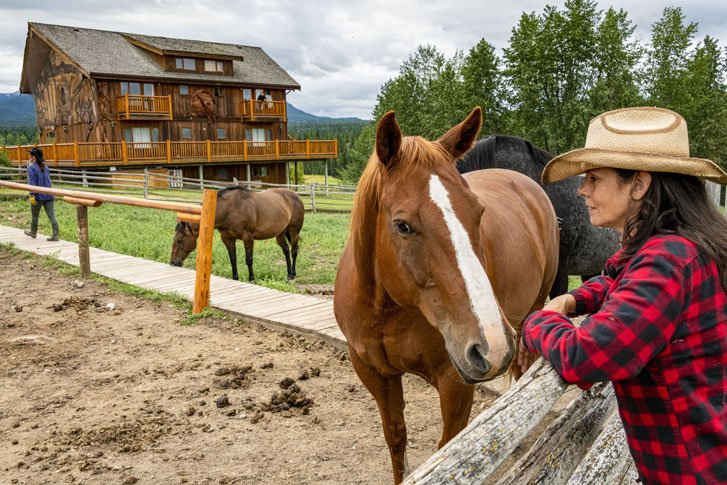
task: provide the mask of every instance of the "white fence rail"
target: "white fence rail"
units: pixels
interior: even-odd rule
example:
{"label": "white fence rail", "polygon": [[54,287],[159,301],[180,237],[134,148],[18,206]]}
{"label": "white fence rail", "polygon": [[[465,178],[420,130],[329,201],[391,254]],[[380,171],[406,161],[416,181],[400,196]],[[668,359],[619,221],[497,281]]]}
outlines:
{"label": "white fence rail", "polygon": [[[258,181],[240,181],[235,179],[231,182],[226,182],[184,177],[171,169],[166,175],[147,170],[141,170],[137,172],[120,172],[58,169],[49,167],[51,178],[53,184],[73,186],[75,190],[91,190],[95,192],[134,196],[142,196],[146,199],[153,200],[193,203],[201,202],[203,189],[221,189],[236,186],[244,186],[252,190],[261,190],[274,187],[284,187],[294,191],[301,197],[307,210],[315,212],[349,212],[351,208],[356,186],[311,183],[307,184],[271,184]],[[0,180],[27,181],[27,169],[15,167],[0,167]]]}

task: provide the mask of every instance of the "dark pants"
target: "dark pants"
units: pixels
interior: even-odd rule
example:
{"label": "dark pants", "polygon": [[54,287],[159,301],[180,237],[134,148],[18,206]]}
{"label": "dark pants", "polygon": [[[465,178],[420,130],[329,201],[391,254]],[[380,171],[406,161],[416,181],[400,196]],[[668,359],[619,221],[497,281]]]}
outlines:
{"label": "dark pants", "polygon": [[53,235],[57,235],[59,232],[59,228],[57,220],[54,213],[54,200],[36,200],[36,204],[31,206],[31,231],[33,234],[37,233],[39,215],[42,207],[43,207],[51,223]]}

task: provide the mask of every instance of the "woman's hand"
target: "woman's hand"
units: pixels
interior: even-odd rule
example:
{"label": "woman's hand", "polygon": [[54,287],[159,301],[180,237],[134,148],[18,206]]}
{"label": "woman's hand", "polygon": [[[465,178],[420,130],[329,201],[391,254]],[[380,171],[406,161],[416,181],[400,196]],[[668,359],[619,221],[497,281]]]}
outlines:
{"label": "woman's hand", "polygon": [[524,343],[521,340],[518,346],[517,355],[517,363],[523,375],[540,356],[540,354],[536,352],[531,352],[526,348]]}
{"label": "woman's hand", "polygon": [[552,311],[566,315],[570,314],[575,313],[576,307],[576,302],[574,297],[570,294],[564,294],[550,300],[543,308],[543,310]]}

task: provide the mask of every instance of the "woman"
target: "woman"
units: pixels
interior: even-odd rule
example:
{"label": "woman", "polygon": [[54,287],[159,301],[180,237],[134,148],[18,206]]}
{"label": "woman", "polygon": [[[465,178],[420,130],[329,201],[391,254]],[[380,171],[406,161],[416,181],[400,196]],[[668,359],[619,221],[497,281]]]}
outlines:
{"label": "woman", "polygon": [[[52,227],[52,236],[46,239],[49,241],[59,241],[59,228],[58,223],[54,214],[54,196],[49,194],[37,193],[30,192],[31,210],[31,229],[23,232],[29,237],[36,238],[38,226],[38,220],[41,208],[44,208]],[[34,148],[29,151],[29,164],[28,171],[29,185],[32,185],[51,188],[50,176],[49,169],[45,166],[42,149]]]}
{"label": "woman", "polygon": [[[543,310],[531,314],[524,324],[522,348],[541,353],[567,381],[588,389],[594,382],[612,381],[630,450],[643,483],[704,484],[727,483],[727,236],[727,222],[709,200],[699,176],[727,185],[727,174],[710,160],[690,158],[686,121],[675,112],[656,108],[630,108],[604,113],[590,122],[585,147],[556,157],[544,168],[543,182],[552,182],[586,172],[579,194],[585,198],[592,225],[614,228],[622,234],[622,249],[608,261],[605,275],[590,279],[579,288],[550,301]],[[588,314],[578,328],[567,317]],[[528,356],[522,351],[517,360],[524,366]]]}

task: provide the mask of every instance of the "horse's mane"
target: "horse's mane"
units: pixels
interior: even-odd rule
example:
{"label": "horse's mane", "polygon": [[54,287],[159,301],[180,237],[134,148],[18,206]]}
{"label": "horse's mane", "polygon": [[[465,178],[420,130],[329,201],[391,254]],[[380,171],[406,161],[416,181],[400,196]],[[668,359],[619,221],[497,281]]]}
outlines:
{"label": "horse's mane", "polygon": [[535,146],[527,140],[513,136],[499,135],[492,135],[476,142],[473,148],[457,161],[457,168],[460,173],[465,173],[477,170],[498,167],[495,163],[497,148],[505,148],[506,145],[524,145],[530,156],[534,162],[543,167],[553,158],[553,155]]}
{"label": "horse's mane", "polygon": [[229,187],[222,190],[217,193],[217,199],[221,198],[224,199],[224,195],[233,191],[241,191],[243,197],[252,195],[255,192],[243,186],[232,186],[234,187]]}
{"label": "horse's mane", "polygon": [[452,156],[438,143],[428,141],[421,137],[415,136],[403,137],[398,157],[391,167],[384,166],[379,160],[375,152],[371,156],[359,181],[350,220],[350,237],[355,247],[367,251],[369,245],[365,243],[365,235],[373,235],[375,229],[365,220],[367,215],[378,212],[382,176],[386,171],[389,177],[403,178],[416,166],[431,167],[441,162],[442,156],[454,163]]}

